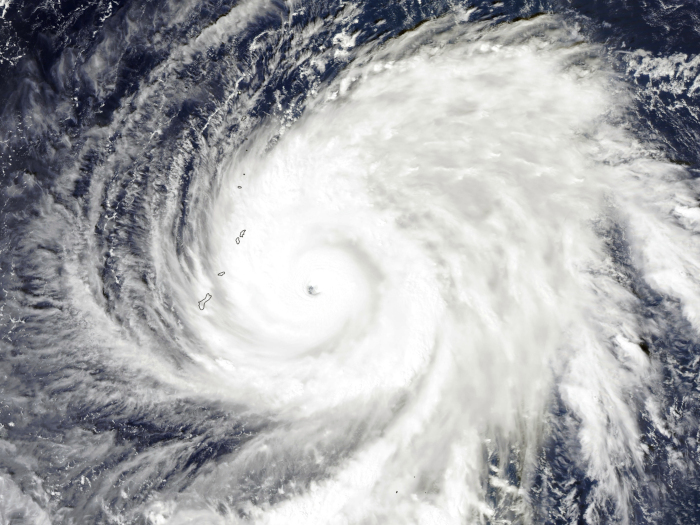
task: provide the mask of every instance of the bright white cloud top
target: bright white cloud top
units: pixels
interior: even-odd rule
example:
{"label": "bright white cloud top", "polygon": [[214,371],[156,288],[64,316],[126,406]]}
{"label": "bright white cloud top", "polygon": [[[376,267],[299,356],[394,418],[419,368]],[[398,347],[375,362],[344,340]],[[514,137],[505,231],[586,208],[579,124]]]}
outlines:
{"label": "bright white cloud top", "polygon": [[[16,358],[13,370],[49,370],[43,393],[62,410],[51,444],[30,452],[34,428],[55,428],[8,409],[14,427],[3,426],[2,447],[39,487],[31,494],[23,481],[0,473],[0,521],[18,512],[34,523],[118,523],[169,524],[294,524],[635,523],[658,518],[651,501],[640,502],[647,489],[663,500],[663,475],[653,473],[651,434],[678,444],[682,430],[660,385],[668,383],[667,359],[649,351],[653,341],[696,341],[700,327],[700,220],[697,182],[685,166],[670,161],[662,140],[642,131],[633,78],[682,79],[653,89],[692,96],[693,58],[630,53],[623,75],[618,60],[566,16],[546,15],[501,24],[475,20],[476,8],[456,7],[392,39],[372,42],[349,29],[362,15],[361,6],[347,6],[333,19],[337,30],[325,47],[315,43],[326,27],[319,20],[294,28],[294,16],[308,15],[299,5],[273,30],[280,6],[244,1],[169,53],[117,109],[74,142],[75,160],[63,164],[54,193],[43,195],[32,238],[44,247],[60,241],[60,262],[38,262],[55,297],[61,297],[63,321],[9,315],[11,322],[64,327],[53,340],[47,327],[26,346],[53,350]],[[114,43],[106,38],[81,68],[98,98],[114,87],[106,77]],[[201,64],[221,72],[221,94],[190,83],[185,96],[180,78],[206,76]],[[293,69],[307,82],[303,96],[264,87]],[[13,404],[38,418],[48,411],[12,383]],[[246,42],[249,64],[215,55],[231,42]],[[694,472],[668,444],[668,472]],[[39,472],[48,459],[62,465],[62,473]],[[272,25],[248,40],[247,31],[264,20]],[[193,101],[195,91],[202,100],[217,99],[204,112]],[[184,101],[177,115],[168,105],[170,98]],[[253,90],[256,74],[270,81]]]}

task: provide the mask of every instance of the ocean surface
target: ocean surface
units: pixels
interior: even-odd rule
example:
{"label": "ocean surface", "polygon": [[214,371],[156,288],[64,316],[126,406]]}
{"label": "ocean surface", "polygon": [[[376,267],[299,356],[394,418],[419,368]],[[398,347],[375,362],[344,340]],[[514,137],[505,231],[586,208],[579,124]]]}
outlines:
{"label": "ocean surface", "polygon": [[371,0],[138,0],[0,0],[0,525],[459,524],[700,524],[700,3],[696,0]]}

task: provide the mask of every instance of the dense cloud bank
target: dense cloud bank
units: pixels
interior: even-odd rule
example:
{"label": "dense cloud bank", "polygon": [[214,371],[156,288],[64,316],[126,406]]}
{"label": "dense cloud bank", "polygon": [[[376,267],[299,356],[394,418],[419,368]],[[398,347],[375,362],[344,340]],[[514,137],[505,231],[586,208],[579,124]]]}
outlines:
{"label": "dense cloud bank", "polygon": [[0,6],[1,172],[0,243],[0,523],[281,523],[697,523],[698,333],[700,329],[700,257],[697,173],[699,124],[697,8],[579,4],[269,2],[32,4],[5,0]]}

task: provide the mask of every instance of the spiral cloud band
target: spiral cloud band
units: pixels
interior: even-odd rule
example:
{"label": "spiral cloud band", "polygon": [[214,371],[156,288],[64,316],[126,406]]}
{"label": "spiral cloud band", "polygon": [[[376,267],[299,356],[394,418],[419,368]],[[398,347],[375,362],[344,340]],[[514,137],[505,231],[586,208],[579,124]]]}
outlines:
{"label": "spiral cloud band", "polygon": [[[235,5],[193,36],[183,37],[109,110],[120,39],[137,40],[142,19],[129,10],[83,58],[65,51],[52,70],[57,84],[82,86],[103,104],[86,110],[79,101],[40,98],[23,100],[22,125],[35,115],[33,133],[54,138],[45,155],[56,166],[49,192],[41,171],[25,170],[4,193],[34,200],[32,216],[13,247],[44,288],[25,297],[9,258],[3,321],[7,402],[3,414],[0,516],[21,516],[26,523],[261,524],[645,523],[666,517],[664,480],[693,471],[663,443],[691,434],[687,422],[674,427],[664,389],[678,344],[693,346],[700,329],[700,224],[696,181],[652,133],[640,133],[639,95],[604,46],[591,42],[578,21],[549,13],[495,24],[474,6],[451,6],[387,38],[369,37],[352,26],[365,17],[361,6],[346,5],[324,20],[320,7],[247,1]],[[629,71],[653,77],[669,64],[632,53],[625,60]],[[183,4],[163,14],[171,28],[183,23],[195,7]],[[69,119],[86,119],[79,131],[60,135]],[[149,41],[157,47],[168,32],[157,30]],[[392,21],[376,18],[377,35]],[[245,47],[245,61],[233,51]]]}

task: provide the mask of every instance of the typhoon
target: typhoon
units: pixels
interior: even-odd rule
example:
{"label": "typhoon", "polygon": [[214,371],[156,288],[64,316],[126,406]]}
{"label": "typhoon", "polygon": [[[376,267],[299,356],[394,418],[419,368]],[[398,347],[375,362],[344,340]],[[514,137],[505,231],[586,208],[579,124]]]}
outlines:
{"label": "typhoon", "polygon": [[700,123],[700,9],[694,4],[550,2],[192,1],[187,0],[46,2],[0,0],[0,524],[269,525],[636,524],[700,523],[700,210],[698,174]]}

